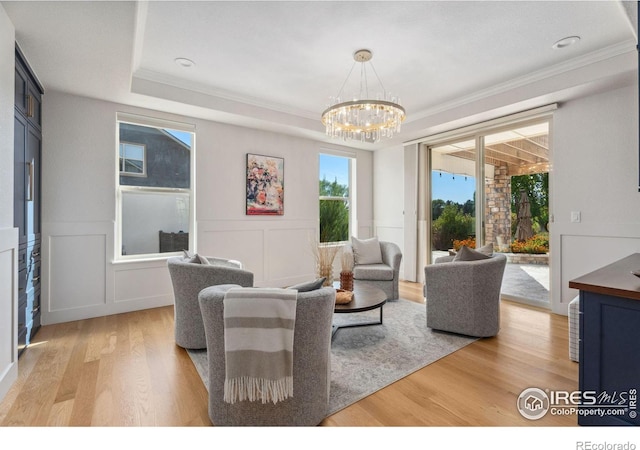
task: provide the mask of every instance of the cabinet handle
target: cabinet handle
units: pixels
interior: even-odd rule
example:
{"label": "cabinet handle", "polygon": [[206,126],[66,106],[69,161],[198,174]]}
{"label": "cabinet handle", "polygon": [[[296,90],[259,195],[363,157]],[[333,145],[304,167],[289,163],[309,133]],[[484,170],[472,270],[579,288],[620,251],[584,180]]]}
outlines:
{"label": "cabinet handle", "polygon": [[33,163],[31,162],[27,162],[27,175],[28,179],[27,190],[26,201],[33,201],[34,192],[34,176]]}
{"label": "cabinet handle", "polygon": [[28,94],[27,97],[27,117],[29,117],[30,118],[34,116],[34,99],[32,95]]}
{"label": "cabinet handle", "polygon": [[33,277],[33,283],[35,283],[39,281],[41,277],[39,276],[35,276],[37,277]]}

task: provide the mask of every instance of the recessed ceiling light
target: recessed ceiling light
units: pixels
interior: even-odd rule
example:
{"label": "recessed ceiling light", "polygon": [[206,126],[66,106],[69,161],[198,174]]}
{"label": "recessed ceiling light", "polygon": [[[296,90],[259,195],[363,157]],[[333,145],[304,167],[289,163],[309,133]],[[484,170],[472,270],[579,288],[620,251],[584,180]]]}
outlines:
{"label": "recessed ceiling light", "polygon": [[194,66],[195,64],[192,60],[185,58],[179,57],[174,60],[176,64],[177,64],[182,67],[188,68]]}
{"label": "recessed ceiling light", "polygon": [[570,46],[580,41],[580,37],[578,36],[571,36],[562,39],[553,44],[552,47],[554,49],[562,49]]}

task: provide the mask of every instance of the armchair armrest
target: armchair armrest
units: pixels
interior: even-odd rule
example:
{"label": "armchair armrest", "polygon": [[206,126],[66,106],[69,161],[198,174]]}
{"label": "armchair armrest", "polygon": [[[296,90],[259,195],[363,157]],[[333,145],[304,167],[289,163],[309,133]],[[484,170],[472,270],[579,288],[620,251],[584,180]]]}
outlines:
{"label": "armchair armrest", "polygon": [[400,267],[402,256],[401,250],[396,244],[391,242],[381,241],[380,243],[381,251],[383,262],[391,267],[396,274],[398,272]]}
{"label": "armchair armrest", "polygon": [[212,265],[244,269],[243,265],[240,261],[222,258],[214,257],[206,257],[207,259],[210,263]]}
{"label": "armchair armrest", "polygon": [[442,256],[435,259],[434,263],[436,264],[448,262],[452,262],[454,260],[455,256],[456,255],[448,255],[446,256]]}
{"label": "armchair armrest", "polygon": [[254,276],[252,272],[233,266],[221,266],[214,264],[216,270],[211,270],[207,276],[210,285],[229,284],[236,284],[245,287],[253,287],[253,280]]}

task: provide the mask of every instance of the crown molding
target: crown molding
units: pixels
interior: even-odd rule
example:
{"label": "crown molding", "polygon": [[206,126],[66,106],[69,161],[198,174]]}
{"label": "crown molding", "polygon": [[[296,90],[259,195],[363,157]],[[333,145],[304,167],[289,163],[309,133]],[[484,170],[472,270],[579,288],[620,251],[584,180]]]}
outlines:
{"label": "crown molding", "polygon": [[622,55],[632,52],[637,53],[636,42],[632,40],[628,40],[593,52],[531,73],[524,76],[518,77],[483,90],[478,91],[472,94],[455,99],[418,112],[407,113],[407,119],[404,123],[410,123],[414,121],[474,102],[480,100],[507,92],[511,90],[550,78]]}
{"label": "crown molding", "polygon": [[186,90],[230,101],[246,104],[252,106],[271,110],[283,113],[320,121],[320,117],[319,113],[299,109],[289,106],[273,102],[269,102],[253,97],[247,96],[232,92],[214,88],[200,83],[190,82],[180,78],[141,68],[136,71],[132,77],[156,83],[164,84]]}

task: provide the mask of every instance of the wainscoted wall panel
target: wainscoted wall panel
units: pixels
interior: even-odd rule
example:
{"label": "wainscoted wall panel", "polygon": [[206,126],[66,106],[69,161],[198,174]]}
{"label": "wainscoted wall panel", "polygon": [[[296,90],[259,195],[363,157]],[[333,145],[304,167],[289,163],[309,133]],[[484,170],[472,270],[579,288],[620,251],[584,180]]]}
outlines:
{"label": "wainscoted wall panel", "polygon": [[370,221],[363,223],[362,221],[358,221],[356,229],[357,229],[357,233],[356,237],[360,239],[365,239],[370,238],[374,236],[373,225]]}
{"label": "wainscoted wall panel", "polygon": [[311,241],[317,232],[317,222],[305,220],[284,220],[277,218],[266,220],[251,218],[256,220],[238,221],[198,221],[198,252],[202,255],[224,257],[241,261],[246,269],[254,273],[254,285],[266,287],[280,287],[307,280],[315,274],[314,262],[311,251]]}
{"label": "wainscoted wall panel", "polygon": [[304,281],[314,277],[315,269],[312,247],[316,233],[316,228],[311,227],[307,228],[274,229],[268,232],[266,238],[266,256],[265,266],[269,278],[273,284],[273,287],[280,287],[290,285],[298,281]]}
{"label": "wainscoted wall panel", "polygon": [[3,314],[0,314],[0,400],[4,397],[13,383],[17,378],[18,373],[17,342],[17,304],[18,300],[17,285],[17,268],[18,228],[2,228],[0,232],[0,310]]}
{"label": "wainscoted wall panel", "polygon": [[147,261],[132,261],[112,263],[114,227],[113,221],[83,223],[43,223],[43,260],[47,261],[47,271],[43,271],[43,313],[42,320],[44,325],[173,304],[173,292],[165,258]]}
{"label": "wainscoted wall panel", "polygon": [[[568,287],[569,281],[623,258],[631,254],[640,252],[640,236],[636,237],[609,236],[603,235],[575,235],[563,234],[561,238],[561,251],[562,257],[560,270],[562,291],[561,304],[568,304],[580,291]],[[628,277],[634,277],[630,273]]]}
{"label": "wainscoted wall panel", "polygon": [[0,348],[0,376],[12,362],[12,349],[15,344],[14,327],[16,321],[14,316],[16,311],[13,291],[15,287],[13,277],[15,270],[16,253],[15,249],[8,249],[0,250],[0,272],[2,279],[0,286],[0,309],[9,313],[0,317]]}
{"label": "wainscoted wall panel", "polygon": [[404,229],[400,226],[396,227],[390,226],[376,226],[376,236],[382,241],[388,241],[393,242],[403,248],[404,234]]}
{"label": "wainscoted wall panel", "polygon": [[49,297],[48,312],[99,305],[104,305],[107,301],[105,289],[106,288],[105,277],[107,254],[106,242],[108,238],[104,235],[96,234],[92,235],[50,235],[47,240],[49,268]]}
{"label": "wainscoted wall panel", "polygon": [[166,304],[173,304],[173,291],[170,277],[167,266],[166,260],[160,260],[159,261],[131,264],[119,264],[115,266],[114,273],[114,303],[136,302],[138,306],[142,303],[151,301],[153,305],[157,306],[157,301]]}
{"label": "wainscoted wall panel", "polygon": [[[256,229],[242,229],[234,228],[233,224],[225,223],[218,224],[211,222],[207,222],[203,223],[199,222],[198,235],[198,252],[203,255],[208,256],[213,256],[237,260],[242,262],[245,269],[251,271],[254,275],[254,284],[265,279],[264,257],[265,249],[265,230]],[[224,229],[207,229],[205,228],[217,225],[224,227]]]}

